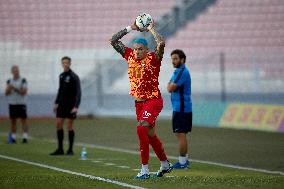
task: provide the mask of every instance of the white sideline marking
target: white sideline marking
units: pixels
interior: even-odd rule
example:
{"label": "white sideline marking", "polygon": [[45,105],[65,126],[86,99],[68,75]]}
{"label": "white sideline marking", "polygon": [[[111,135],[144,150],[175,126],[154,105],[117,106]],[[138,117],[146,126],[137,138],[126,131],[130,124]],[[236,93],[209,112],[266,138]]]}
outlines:
{"label": "white sideline marking", "polygon": [[107,166],[113,166],[117,164],[111,163],[103,163]]}
{"label": "white sideline marking", "polygon": [[[195,162],[205,164],[215,165],[223,167],[232,168],[236,169],[252,171],[264,173],[271,174],[283,175],[284,177],[284,172],[278,171],[274,171],[262,169],[247,167],[246,167],[235,165],[221,163],[209,161],[199,160],[193,159],[189,159],[193,162]],[[78,143],[74,144],[78,146],[83,146],[87,147],[100,149],[107,150],[111,151],[122,152],[126,153],[139,155],[140,153],[141,152],[130,150],[129,150],[118,148],[104,146],[91,144],[78,142]],[[166,156],[170,159],[174,159],[176,160],[179,158],[172,156]],[[157,156],[153,153],[151,153],[150,155],[151,157],[155,157]]]}
{"label": "white sideline marking", "polygon": [[2,155],[0,153],[0,158],[5,159],[6,159],[10,160],[27,164],[32,165],[39,167],[50,169],[56,171],[65,173],[78,176],[84,177],[88,178],[92,180],[96,180],[113,184],[119,185],[125,187],[136,189],[145,189],[145,188],[129,184],[116,181],[109,179],[104,178],[95,176],[82,173],[78,172],[74,172],[69,170],[59,168],[52,166],[47,165],[33,162],[20,159],[8,156]]}
{"label": "white sideline marking", "polygon": [[127,166],[116,166],[116,167],[124,169],[129,169],[131,167]]}
{"label": "white sideline marking", "polygon": [[97,158],[94,160],[103,161],[115,161],[120,160],[124,160],[126,159],[116,158]]}
{"label": "white sideline marking", "polygon": [[[284,176],[284,172],[280,171],[274,171],[256,168],[246,167],[236,165],[221,163],[209,161],[202,160],[190,159],[193,163],[194,162],[205,164],[213,165],[230,168],[244,170],[253,171],[263,173],[271,174],[280,175]],[[86,143],[78,142],[74,144],[77,146],[83,147],[82,146],[100,149],[112,151],[121,152],[138,155],[141,154],[137,151],[129,150],[118,148],[110,147],[99,145],[90,144]],[[172,156],[168,156],[169,159],[172,159],[176,160],[179,158]],[[57,142],[54,140],[48,139],[44,139],[45,141],[50,142]],[[0,136],[7,136],[7,133],[0,133]],[[155,157],[155,154],[151,153],[150,155],[151,157]],[[30,137],[28,138],[32,139],[32,137]]]}
{"label": "white sideline marking", "polygon": [[96,160],[94,161],[91,162],[97,163],[101,163],[101,161]]}

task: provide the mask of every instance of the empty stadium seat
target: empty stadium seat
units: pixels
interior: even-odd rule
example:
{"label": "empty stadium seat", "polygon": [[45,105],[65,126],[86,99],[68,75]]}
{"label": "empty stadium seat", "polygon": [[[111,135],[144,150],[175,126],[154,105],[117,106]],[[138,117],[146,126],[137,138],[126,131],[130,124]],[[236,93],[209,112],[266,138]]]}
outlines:
{"label": "empty stadium seat", "polygon": [[[0,29],[0,40],[10,41],[14,41],[23,43],[23,47],[32,48],[50,48],[57,49],[66,48],[109,48],[108,41],[111,34],[132,23],[137,15],[142,12],[148,12],[156,19],[169,11],[171,7],[175,4],[176,0],[154,1],[147,0],[143,1],[114,0],[96,1],[85,0],[81,1],[71,0],[50,0],[45,2],[34,0],[22,1],[16,0],[14,1],[7,1],[0,6]],[[59,45],[58,40],[64,43]]]}

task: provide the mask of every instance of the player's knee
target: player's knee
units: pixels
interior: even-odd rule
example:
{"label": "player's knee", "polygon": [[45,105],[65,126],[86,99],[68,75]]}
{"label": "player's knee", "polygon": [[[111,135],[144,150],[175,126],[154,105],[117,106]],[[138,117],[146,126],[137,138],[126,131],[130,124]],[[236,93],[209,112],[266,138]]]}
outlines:
{"label": "player's knee", "polygon": [[63,129],[63,122],[59,121],[57,121],[56,124],[57,129]]}
{"label": "player's knee", "polygon": [[73,130],[73,126],[72,125],[68,125],[67,127],[69,131]]}
{"label": "player's knee", "polygon": [[17,120],[18,119],[12,118],[11,121],[12,124],[16,124]]}
{"label": "player's knee", "polygon": [[152,137],[156,136],[155,131],[153,128],[149,128],[147,133],[148,137]]}
{"label": "player's knee", "polygon": [[144,120],[141,120],[140,123],[141,126],[147,127],[151,127],[151,124]]}
{"label": "player's knee", "polygon": [[62,130],[63,128],[63,126],[57,125],[56,129],[57,127],[57,130]]}
{"label": "player's knee", "polygon": [[186,139],[186,133],[176,133],[176,137],[179,139],[183,140]]}

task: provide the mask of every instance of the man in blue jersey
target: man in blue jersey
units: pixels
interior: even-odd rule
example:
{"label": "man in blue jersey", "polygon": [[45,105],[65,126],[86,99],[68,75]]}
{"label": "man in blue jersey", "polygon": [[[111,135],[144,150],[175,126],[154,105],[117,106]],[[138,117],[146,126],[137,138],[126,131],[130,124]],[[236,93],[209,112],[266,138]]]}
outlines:
{"label": "man in blue jersey", "polygon": [[178,161],[172,166],[176,169],[184,169],[189,168],[190,164],[188,156],[188,152],[187,133],[191,132],[192,126],[192,112],[191,89],[191,79],[189,71],[185,65],[186,57],[185,53],[181,50],[177,49],[171,52],[171,57],[174,68],[176,68],[167,87],[168,92],[171,93],[171,100],[173,109],[172,124],[173,131],[175,134],[179,142],[179,156]]}

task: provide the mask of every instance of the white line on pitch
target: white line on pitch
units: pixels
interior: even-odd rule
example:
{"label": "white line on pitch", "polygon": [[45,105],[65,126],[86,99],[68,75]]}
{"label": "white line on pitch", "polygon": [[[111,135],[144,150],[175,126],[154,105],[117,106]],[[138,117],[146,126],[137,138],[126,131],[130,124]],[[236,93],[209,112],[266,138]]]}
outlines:
{"label": "white line on pitch", "polygon": [[104,165],[109,166],[113,166],[117,164],[112,163],[104,163]]}
{"label": "white line on pitch", "polygon": [[97,163],[101,163],[102,161],[95,160],[91,162]]}
{"label": "white line on pitch", "polygon": [[[274,171],[256,168],[246,167],[235,165],[228,164],[215,162],[202,160],[190,159],[193,163],[194,162],[205,164],[213,165],[230,168],[243,170],[259,172],[263,173],[280,175],[284,175],[284,172],[278,171]],[[119,148],[110,147],[99,145],[90,144],[86,143],[79,142],[74,144],[77,146],[83,147],[82,146],[100,149],[112,151],[121,152],[132,154],[136,154],[137,155],[141,153],[137,151],[123,149]],[[45,141],[52,142],[56,142],[55,140],[51,139],[44,139]],[[168,156],[169,159],[173,159],[177,160],[179,158],[172,156]],[[7,136],[7,134],[3,133],[1,133],[1,136]],[[150,155],[151,157],[155,157],[155,154],[151,153]]]}
{"label": "white line on pitch", "polygon": [[[199,160],[193,159],[189,159],[193,162],[195,162],[205,164],[215,165],[223,167],[238,169],[243,170],[259,172],[264,173],[271,174],[284,175],[284,172],[278,171],[273,171],[262,169],[247,167],[246,167],[235,165],[221,163],[209,161]],[[129,150],[118,148],[104,146],[91,144],[78,142],[78,143],[74,144],[78,146],[83,146],[93,148],[112,151],[121,152],[138,155],[140,154],[140,152],[131,150]],[[172,156],[168,156],[169,159],[173,159],[177,160],[179,158]],[[157,156],[153,153],[150,154],[151,158]]]}
{"label": "white line on pitch", "polygon": [[116,166],[116,167],[124,169],[129,169],[131,167],[127,166]]}
{"label": "white line on pitch", "polygon": [[96,180],[113,184],[118,185],[125,187],[136,189],[145,189],[145,188],[129,184],[113,180],[100,177],[86,174],[78,172],[76,172],[60,168],[54,167],[55,166],[51,166],[44,164],[37,163],[30,161],[28,161],[12,157],[3,155],[0,154],[0,158],[5,159],[6,159],[10,160],[27,164],[32,165],[39,167],[46,168],[52,170],[69,174],[83,177],[88,178],[92,180]]}
{"label": "white line on pitch", "polygon": [[94,160],[103,161],[113,161],[124,160],[126,159],[118,158],[97,158]]}

